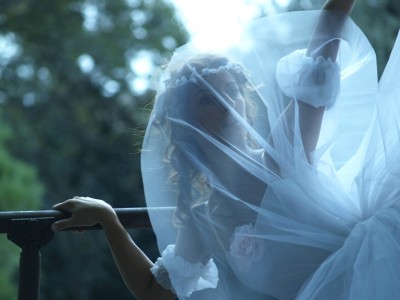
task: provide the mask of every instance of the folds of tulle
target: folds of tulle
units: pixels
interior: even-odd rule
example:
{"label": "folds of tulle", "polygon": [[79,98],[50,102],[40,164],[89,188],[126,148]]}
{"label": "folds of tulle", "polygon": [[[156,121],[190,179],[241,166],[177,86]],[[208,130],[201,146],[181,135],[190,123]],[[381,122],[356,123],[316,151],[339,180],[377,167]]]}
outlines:
{"label": "folds of tulle", "polygon": [[[218,203],[208,201],[210,194],[195,194],[198,200],[190,210],[200,237],[213,257],[218,268],[220,279],[214,295],[207,292],[204,300],[221,294],[216,299],[236,299],[233,290],[251,290],[258,295],[268,295],[281,299],[392,299],[399,294],[398,263],[400,259],[399,213],[397,207],[400,202],[399,99],[400,86],[396,75],[400,67],[400,56],[394,53],[378,87],[375,54],[368,41],[356,25],[350,19],[346,25],[341,40],[338,62],[341,69],[341,88],[336,105],[325,114],[318,146],[312,155],[312,164],[308,163],[302,147],[298,123],[286,126],[279,117],[289,101],[277,85],[275,78],[276,65],[279,59],[296,50],[306,48],[319,12],[299,12],[272,16],[255,21],[247,30],[241,44],[230,48],[224,54],[245,68],[250,83],[256,88],[252,96],[257,111],[253,123],[232,111],[236,125],[275,163],[265,164],[221,137],[212,136],[203,128],[189,119],[169,117],[169,121],[180,128],[188,137],[230,156],[227,161],[220,160],[222,169],[234,179],[233,183],[219,176],[189,143],[181,143],[182,152],[201,173],[198,184],[208,191],[217,191],[222,196]],[[175,243],[177,228],[170,210],[157,209],[161,207],[174,207],[180,190],[172,178],[173,170],[165,152],[170,142],[170,133],[163,130],[159,123],[159,117],[165,106],[164,98],[158,97],[147,128],[142,155],[142,170],[147,203],[150,208],[150,216],[161,253],[169,244]],[[191,56],[198,54],[191,44],[176,51],[161,80],[158,96],[164,93],[163,83],[171,70],[188,62]],[[396,43],[394,52],[399,53],[400,43]],[[238,176],[229,173],[240,169]],[[219,93],[212,89],[211,94]]]}
{"label": "folds of tulle", "polygon": [[297,297],[297,299],[378,299],[397,299],[400,292],[400,279],[398,272],[400,265],[400,238],[399,221],[400,214],[398,208],[389,208],[377,212],[371,217],[364,221],[357,223],[346,240],[343,246],[326,259],[318,268],[303,286]]}

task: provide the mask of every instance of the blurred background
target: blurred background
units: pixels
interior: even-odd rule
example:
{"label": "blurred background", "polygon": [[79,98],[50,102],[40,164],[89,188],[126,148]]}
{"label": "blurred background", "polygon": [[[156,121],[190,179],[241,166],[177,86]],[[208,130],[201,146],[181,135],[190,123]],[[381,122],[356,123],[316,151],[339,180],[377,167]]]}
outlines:
{"label": "blurred background", "polygon": [[[205,23],[211,31],[228,16],[240,21],[286,10],[313,9],[320,8],[323,0],[216,0],[212,1],[182,0],[0,0],[0,211],[51,209],[53,204],[77,195],[103,199],[116,207],[140,207],[145,206],[140,170],[140,147],[152,101],[151,77],[161,65],[165,64],[175,48],[194,38],[198,33],[207,34]],[[58,233],[42,251],[41,299],[57,300],[76,299],[133,299],[125,287],[116,269],[102,232],[89,232],[82,234]],[[352,17],[364,31],[376,50],[378,59],[378,73],[382,72],[400,26],[400,2],[396,0],[359,0]],[[17,300],[19,249],[2,235],[0,239],[0,300]],[[131,230],[132,237],[154,261],[158,254],[152,230]]]}

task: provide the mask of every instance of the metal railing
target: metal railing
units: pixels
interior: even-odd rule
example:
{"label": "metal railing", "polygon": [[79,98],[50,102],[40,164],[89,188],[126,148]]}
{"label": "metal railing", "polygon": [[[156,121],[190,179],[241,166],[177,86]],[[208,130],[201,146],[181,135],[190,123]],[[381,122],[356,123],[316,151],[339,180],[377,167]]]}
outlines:
{"label": "metal railing", "polygon": [[[69,213],[53,210],[44,210],[42,211],[6,211],[0,212],[0,234],[7,234],[8,239],[20,247],[21,251],[19,270],[18,300],[39,300],[40,294],[40,274],[41,256],[40,249],[53,239],[54,233],[51,229],[51,224],[56,221],[70,217]],[[115,211],[123,226],[128,229],[132,229],[151,228],[149,216],[149,210],[164,212],[172,208],[117,208]],[[85,230],[98,230],[103,228],[99,225],[88,227],[79,227],[69,228],[64,231]]]}

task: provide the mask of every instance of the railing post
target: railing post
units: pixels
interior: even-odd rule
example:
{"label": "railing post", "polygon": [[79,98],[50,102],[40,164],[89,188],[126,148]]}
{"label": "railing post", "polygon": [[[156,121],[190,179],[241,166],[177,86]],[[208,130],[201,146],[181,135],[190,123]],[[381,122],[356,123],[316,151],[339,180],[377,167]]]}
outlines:
{"label": "railing post", "polygon": [[11,230],[7,233],[8,238],[22,249],[20,258],[19,283],[18,300],[39,300],[40,294],[40,274],[41,256],[40,252],[41,248],[47,244],[54,236],[53,231],[49,228],[56,218],[48,217],[46,218],[11,219]]}

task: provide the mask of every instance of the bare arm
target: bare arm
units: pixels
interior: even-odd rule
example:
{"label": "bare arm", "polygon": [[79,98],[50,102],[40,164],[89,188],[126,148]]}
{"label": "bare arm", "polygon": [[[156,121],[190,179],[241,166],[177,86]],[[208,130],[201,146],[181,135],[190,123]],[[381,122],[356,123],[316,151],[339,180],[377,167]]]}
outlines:
{"label": "bare arm", "polygon": [[[354,6],[355,0],[328,0],[322,8],[323,11],[314,30],[314,32],[307,49],[307,55],[313,57],[322,56],[327,59],[330,58],[335,62],[339,46],[339,41],[336,39],[324,45],[320,45],[325,41],[321,41],[321,36],[340,37],[344,25]],[[328,12],[332,11],[341,13],[336,15],[323,14],[324,11]]]}
{"label": "bare arm", "polygon": [[111,206],[103,201],[90,198],[79,198],[75,199],[71,199],[56,205],[52,208],[59,210],[67,211],[72,213],[72,218],[59,221],[53,224],[53,230],[58,231],[67,227],[84,226],[90,226],[99,223],[103,228],[107,238],[109,246],[122,277],[125,283],[134,296],[140,299],[176,299],[176,297],[172,292],[161,287],[154,279],[153,275],[149,269],[154,265],[149,259],[139,248],[133,241],[119,221],[117,216]]}
{"label": "bare arm", "polygon": [[[354,6],[355,0],[328,0],[323,7],[307,48],[306,55],[313,58],[322,57],[328,60],[336,61],[341,37],[344,25]],[[310,162],[310,153],[315,150],[319,138],[322,121],[326,107],[315,107],[302,101],[298,101],[299,124],[303,147],[306,157]],[[276,125],[278,127],[283,128],[290,134],[289,138],[293,139],[293,133],[291,129],[295,120],[295,102],[291,101],[280,117]],[[274,140],[270,139],[272,145]],[[275,131],[273,127],[271,131]],[[274,168],[279,169],[275,165]],[[273,161],[271,164],[274,165]]]}
{"label": "bare arm", "polygon": [[[334,16],[321,14],[307,50],[307,55],[315,58],[316,57],[321,56],[326,59],[330,58],[332,61],[336,61],[338,51],[340,42],[337,38],[325,44],[321,45],[324,41],[321,41],[321,36],[328,36],[339,37],[343,29],[343,27],[348,16],[351,12],[355,2],[355,0],[328,0],[324,5],[323,10],[328,11],[337,11],[343,13],[343,15]],[[317,144],[325,108],[323,107],[316,108],[304,102],[299,102],[299,120],[304,149],[308,159],[311,152],[315,149]],[[333,20],[335,24],[331,24]]]}

